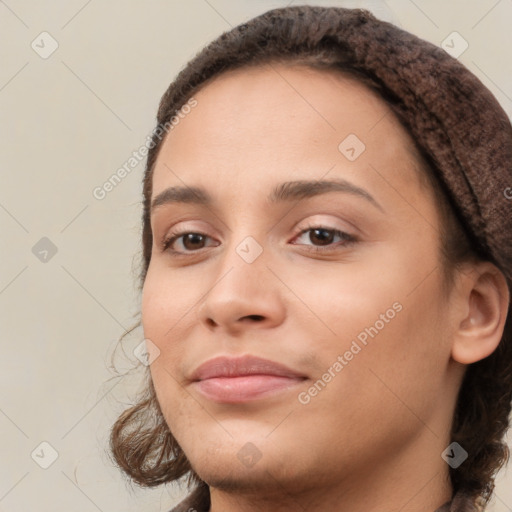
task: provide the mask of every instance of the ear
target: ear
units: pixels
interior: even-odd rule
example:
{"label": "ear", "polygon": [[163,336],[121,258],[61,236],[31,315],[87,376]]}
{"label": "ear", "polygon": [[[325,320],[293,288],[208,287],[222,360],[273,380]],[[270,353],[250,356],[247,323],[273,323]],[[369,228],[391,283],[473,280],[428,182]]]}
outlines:
{"label": "ear", "polygon": [[496,266],[489,262],[479,262],[470,264],[469,273],[461,272],[461,285],[457,292],[457,300],[461,302],[457,314],[451,355],[454,360],[463,364],[470,364],[483,359],[492,354],[501,341],[508,311],[510,298],[510,294],[506,280],[503,274]]}

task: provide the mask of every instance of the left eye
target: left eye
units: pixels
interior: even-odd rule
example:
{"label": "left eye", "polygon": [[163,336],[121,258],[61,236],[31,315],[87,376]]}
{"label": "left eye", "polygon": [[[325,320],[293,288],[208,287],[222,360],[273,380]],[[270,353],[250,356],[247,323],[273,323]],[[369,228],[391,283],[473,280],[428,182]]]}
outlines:
{"label": "left eye", "polygon": [[[335,237],[339,237],[342,241],[334,246],[336,247],[348,245],[352,243],[356,242],[356,238],[349,234],[339,230],[318,226],[316,227],[311,227],[304,230],[294,240],[300,239],[309,232],[309,239],[313,244],[313,250],[317,251],[328,250],[332,249],[332,245]],[[318,242],[318,246],[314,244]],[[323,249],[323,247],[327,247],[327,249]]]}

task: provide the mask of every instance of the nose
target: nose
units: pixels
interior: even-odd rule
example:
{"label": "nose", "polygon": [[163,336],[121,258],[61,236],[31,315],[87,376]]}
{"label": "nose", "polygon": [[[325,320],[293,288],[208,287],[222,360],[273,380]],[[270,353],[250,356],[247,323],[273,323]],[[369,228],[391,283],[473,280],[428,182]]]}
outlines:
{"label": "nose", "polygon": [[199,321],[209,330],[238,335],[249,329],[262,329],[276,327],[284,321],[285,315],[285,306],[283,294],[286,288],[278,277],[278,273],[268,265],[272,265],[265,249],[254,261],[244,259],[236,249],[231,247],[218,259],[219,264],[209,281],[205,285],[206,289],[204,299],[200,302],[197,312]]}

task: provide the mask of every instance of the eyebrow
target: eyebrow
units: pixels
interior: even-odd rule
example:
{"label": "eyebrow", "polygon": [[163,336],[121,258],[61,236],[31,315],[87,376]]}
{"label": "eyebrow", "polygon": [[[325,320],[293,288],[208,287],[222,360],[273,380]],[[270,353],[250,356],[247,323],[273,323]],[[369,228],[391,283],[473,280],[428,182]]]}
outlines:
{"label": "eyebrow", "polygon": [[[364,199],[370,203],[382,212],[385,212],[381,205],[365,190],[341,178],[339,179],[314,181],[302,180],[285,182],[280,184],[273,189],[267,199],[269,204],[276,204],[281,202],[299,200],[313,197],[331,192],[344,192]],[[151,212],[161,206],[176,203],[183,203],[210,206],[214,203],[212,196],[204,188],[197,186],[173,186],[166,189],[160,193],[152,200],[151,207]]]}

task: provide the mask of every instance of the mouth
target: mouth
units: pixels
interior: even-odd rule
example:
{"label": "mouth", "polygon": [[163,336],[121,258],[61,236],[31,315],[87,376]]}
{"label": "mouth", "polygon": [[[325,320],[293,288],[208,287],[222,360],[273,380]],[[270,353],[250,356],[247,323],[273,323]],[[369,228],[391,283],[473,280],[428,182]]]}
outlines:
{"label": "mouth", "polygon": [[199,366],[191,375],[192,385],[206,398],[217,403],[241,403],[266,398],[291,389],[306,380],[306,376],[279,363],[249,355],[233,358],[221,356],[210,360]]}
{"label": "mouth", "polygon": [[199,381],[195,384],[199,392],[207,398],[213,401],[221,403],[241,403],[268,397],[277,393],[294,387],[303,381],[304,379],[293,378],[268,375],[251,375],[249,376],[212,378]]}

